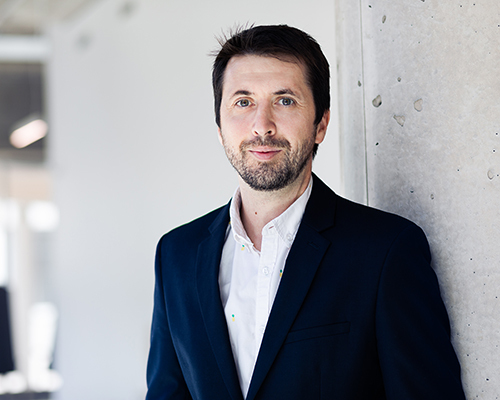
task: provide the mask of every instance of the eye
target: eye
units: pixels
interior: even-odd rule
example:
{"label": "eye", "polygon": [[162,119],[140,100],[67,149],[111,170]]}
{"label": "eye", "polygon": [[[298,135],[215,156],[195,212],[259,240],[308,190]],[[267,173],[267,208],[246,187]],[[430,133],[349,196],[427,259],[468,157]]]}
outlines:
{"label": "eye", "polygon": [[236,105],[240,107],[246,107],[250,106],[251,103],[250,102],[248,99],[241,99],[236,102]]}
{"label": "eye", "polygon": [[294,104],[294,100],[290,98],[288,98],[284,97],[286,98],[281,98],[279,101],[280,104],[284,106],[290,106]]}

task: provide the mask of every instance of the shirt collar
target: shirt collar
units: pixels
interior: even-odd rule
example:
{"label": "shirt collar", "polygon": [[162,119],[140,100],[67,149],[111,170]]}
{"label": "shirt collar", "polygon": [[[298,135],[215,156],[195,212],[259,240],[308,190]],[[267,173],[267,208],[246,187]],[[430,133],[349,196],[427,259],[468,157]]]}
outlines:
{"label": "shirt collar", "polygon": [[[280,215],[264,226],[262,233],[264,236],[270,227],[274,226],[277,232],[287,247],[291,247],[297,232],[304,212],[312,190],[313,180],[311,176],[308,186],[302,195]],[[239,186],[233,196],[230,207],[230,221],[232,233],[236,242],[252,248],[253,244],[249,238],[245,230],[240,216],[241,200],[241,194]]]}
{"label": "shirt collar", "polygon": [[241,188],[237,187],[232,198],[230,208],[230,221],[231,231],[236,242],[240,244],[245,245],[249,248],[253,248],[253,244],[249,238],[245,230],[242,222],[240,217],[241,199],[241,194],[240,189]]}

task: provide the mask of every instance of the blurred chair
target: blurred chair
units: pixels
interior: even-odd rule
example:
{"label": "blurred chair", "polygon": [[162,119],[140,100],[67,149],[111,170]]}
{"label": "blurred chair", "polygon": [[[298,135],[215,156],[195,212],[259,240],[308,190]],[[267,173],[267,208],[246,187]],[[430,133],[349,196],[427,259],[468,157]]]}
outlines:
{"label": "blurred chair", "polygon": [[0,287],[0,374],[2,374],[14,370],[14,364],[12,347],[11,332],[8,298],[8,293],[5,287]]}

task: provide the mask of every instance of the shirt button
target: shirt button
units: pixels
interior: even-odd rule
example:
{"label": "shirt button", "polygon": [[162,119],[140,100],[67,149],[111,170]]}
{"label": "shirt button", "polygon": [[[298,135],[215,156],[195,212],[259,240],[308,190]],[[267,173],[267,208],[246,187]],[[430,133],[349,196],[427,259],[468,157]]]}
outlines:
{"label": "shirt button", "polygon": [[263,274],[267,276],[269,273],[269,269],[266,267],[265,266],[262,270]]}
{"label": "shirt button", "polygon": [[287,239],[290,243],[293,239],[293,238],[291,234],[287,234]]}

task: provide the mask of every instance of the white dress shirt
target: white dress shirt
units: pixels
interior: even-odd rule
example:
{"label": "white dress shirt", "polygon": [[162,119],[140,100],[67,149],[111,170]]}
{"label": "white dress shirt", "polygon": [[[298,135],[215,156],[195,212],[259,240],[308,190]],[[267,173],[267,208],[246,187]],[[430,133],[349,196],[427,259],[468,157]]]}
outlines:
{"label": "white dress shirt", "polygon": [[246,397],[269,315],[274,301],[285,266],[285,262],[301,221],[312,187],[312,177],[306,190],[286,211],[263,227],[262,234],[261,252],[257,250],[247,235],[240,218],[241,195],[239,187],[237,188],[230,205],[230,220],[222,253],[219,274],[219,286],[230,338],[232,350],[235,361],[242,393]]}

